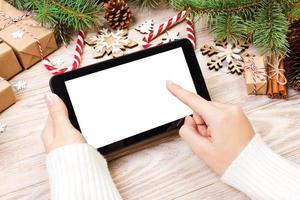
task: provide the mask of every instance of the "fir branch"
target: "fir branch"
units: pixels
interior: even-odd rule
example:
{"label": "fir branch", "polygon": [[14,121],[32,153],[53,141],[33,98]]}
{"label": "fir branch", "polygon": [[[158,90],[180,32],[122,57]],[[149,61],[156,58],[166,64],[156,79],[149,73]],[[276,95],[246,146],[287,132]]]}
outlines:
{"label": "fir branch", "polygon": [[297,7],[295,7],[291,9],[289,16],[289,21],[293,23],[294,22],[299,20],[300,18],[300,9]]}
{"label": "fir branch", "polygon": [[[100,8],[98,4],[97,5],[97,0],[79,0],[75,1],[69,0],[49,0],[49,8],[54,6],[54,10],[56,13],[57,18],[56,16],[57,21],[70,27],[78,31],[81,30],[85,30],[97,24],[98,24],[100,16]],[[50,8],[49,11],[50,13]]]}
{"label": "fir branch", "polygon": [[262,53],[272,55],[278,56],[282,56],[286,54],[288,50],[288,44],[286,36],[288,29],[289,24],[287,19],[283,13],[283,9],[281,8],[280,4],[271,0],[266,0],[262,5],[261,9],[257,12],[257,16],[256,16],[254,25],[255,27],[255,31],[253,37],[254,44],[262,49]]}
{"label": "fir branch", "polygon": [[160,6],[166,6],[168,4],[168,0],[128,0],[128,3],[133,4],[131,5],[137,6],[143,8],[156,8]]}
{"label": "fir branch", "polygon": [[7,2],[11,4],[18,9],[23,10],[34,10],[35,6],[36,0],[32,1],[33,0],[7,0]]}
{"label": "fir branch", "polygon": [[276,0],[279,5],[280,5],[283,10],[291,10],[297,2],[297,0]]}
{"label": "fir branch", "polygon": [[229,15],[223,14],[221,14],[216,17],[214,26],[213,31],[216,40],[221,41],[225,40],[230,42],[234,42],[239,39],[246,39],[248,31],[247,26],[241,17],[240,17],[236,15],[232,15],[228,14]]}
{"label": "fir branch", "polygon": [[48,5],[47,6],[48,2],[47,0],[45,1],[40,1],[36,4],[36,8],[34,11],[34,16],[35,20],[36,20],[41,24],[46,27],[56,27],[54,26],[58,23],[57,16],[55,15],[55,11],[54,7],[50,7],[50,9]]}
{"label": "fir branch", "polygon": [[182,10],[183,9],[187,8],[191,8],[193,12],[200,14],[205,14],[216,15],[224,13],[230,14],[234,14],[242,12],[246,12],[247,13],[253,9],[259,7],[262,0],[242,0],[238,1],[226,0],[209,0],[211,1],[203,0],[197,0],[199,1],[191,0],[170,0],[170,4],[176,9]]}
{"label": "fir branch", "polygon": [[[285,15],[289,20],[290,21],[292,21],[293,16],[291,16],[292,12],[292,11],[296,6],[297,0],[277,0],[278,3],[281,7],[283,11],[283,12]],[[292,13],[295,14],[297,13]]]}

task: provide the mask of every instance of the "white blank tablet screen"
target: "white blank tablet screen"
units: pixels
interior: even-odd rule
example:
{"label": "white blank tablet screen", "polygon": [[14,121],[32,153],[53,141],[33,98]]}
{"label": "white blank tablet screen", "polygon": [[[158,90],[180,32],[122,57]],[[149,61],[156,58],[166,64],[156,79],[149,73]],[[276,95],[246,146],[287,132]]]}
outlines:
{"label": "white blank tablet screen", "polygon": [[80,128],[88,143],[97,148],[110,144],[165,124],[179,119],[188,115],[193,114],[191,110],[169,93],[166,87],[166,80],[171,80],[194,92],[196,91],[181,47],[172,50],[127,63],[122,65],[70,80],[65,82],[70,97]]}

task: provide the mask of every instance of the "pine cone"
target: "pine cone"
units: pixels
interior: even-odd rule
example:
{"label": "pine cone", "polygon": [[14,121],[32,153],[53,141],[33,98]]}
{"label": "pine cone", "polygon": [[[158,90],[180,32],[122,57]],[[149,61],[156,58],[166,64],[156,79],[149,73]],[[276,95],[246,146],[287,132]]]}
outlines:
{"label": "pine cone", "polygon": [[125,1],[126,0],[108,0],[104,5],[105,17],[112,29],[128,29],[132,17],[132,13],[129,7]]}
{"label": "pine cone", "polygon": [[300,20],[299,20],[295,22],[290,26],[290,31],[288,35],[288,39],[290,47],[290,51],[288,55],[285,59],[286,77],[287,77],[288,85],[298,91],[300,91],[300,33],[299,35],[300,29]]}

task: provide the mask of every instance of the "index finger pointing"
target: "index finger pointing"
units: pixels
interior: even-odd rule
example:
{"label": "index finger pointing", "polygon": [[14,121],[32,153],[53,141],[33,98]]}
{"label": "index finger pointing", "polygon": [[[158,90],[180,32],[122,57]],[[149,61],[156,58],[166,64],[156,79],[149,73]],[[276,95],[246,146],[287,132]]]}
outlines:
{"label": "index finger pointing", "polygon": [[210,120],[215,114],[217,110],[214,106],[209,103],[209,102],[198,95],[185,89],[178,85],[170,81],[167,81],[167,89],[176,97],[182,102],[192,109],[194,111],[200,115],[206,120]]}

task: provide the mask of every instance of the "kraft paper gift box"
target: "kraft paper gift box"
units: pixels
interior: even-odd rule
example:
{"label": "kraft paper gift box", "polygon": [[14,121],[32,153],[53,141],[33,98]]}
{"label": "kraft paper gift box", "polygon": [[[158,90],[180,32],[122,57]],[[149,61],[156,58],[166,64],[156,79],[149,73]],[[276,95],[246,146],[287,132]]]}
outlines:
{"label": "kraft paper gift box", "polygon": [[0,77],[1,77],[7,80],[9,79],[20,72],[21,70],[22,72],[22,68],[18,61],[18,60],[13,51],[12,48],[5,43],[0,39]]}
{"label": "kraft paper gift box", "polygon": [[[13,48],[14,52],[23,68],[27,69],[37,62],[41,60],[41,54],[39,48],[38,42],[40,43],[42,51],[43,57],[48,55],[57,49],[57,46],[54,35],[52,31],[38,25],[37,22],[30,17],[24,17],[26,18],[17,22],[13,22],[9,24],[10,20],[0,15],[0,38]],[[24,12],[18,10],[3,0],[0,0],[0,11],[13,18],[19,17],[24,15]],[[24,33],[21,38],[15,38],[14,35],[18,31]]]}
{"label": "kraft paper gift box", "polygon": [[[267,91],[267,75],[266,71],[263,57],[259,56],[257,56],[253,58],[253,60],[255,64],[255,68],[249,68],[245,65],[244,74],[246,82],[247,94],[252,95],[250,94],[259,95],[265,95]],[[245,60],[245,64],[246,63],[248,60]],[[256,89],[256,93],[255,91]]]}
{"label": "kraft paper gift box", "polygon": [[16,97],[11,85],[7,81],[0,77],[0,112],[4,111],[6,109],[16,102]]}

